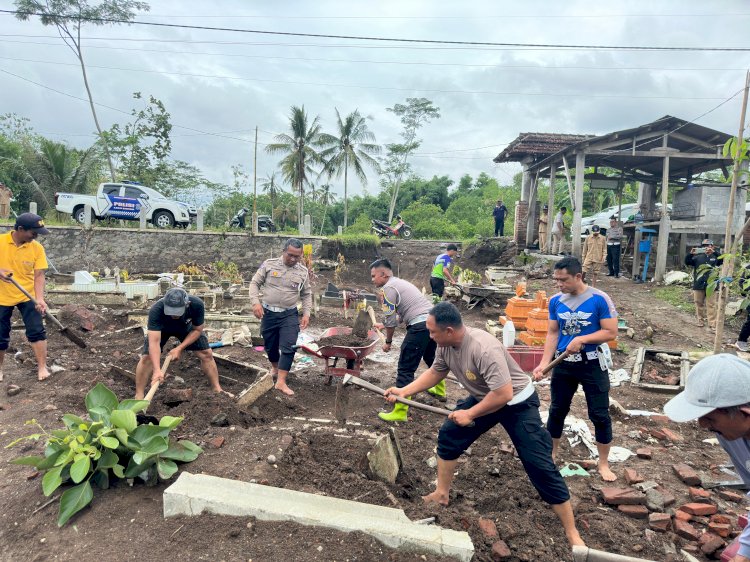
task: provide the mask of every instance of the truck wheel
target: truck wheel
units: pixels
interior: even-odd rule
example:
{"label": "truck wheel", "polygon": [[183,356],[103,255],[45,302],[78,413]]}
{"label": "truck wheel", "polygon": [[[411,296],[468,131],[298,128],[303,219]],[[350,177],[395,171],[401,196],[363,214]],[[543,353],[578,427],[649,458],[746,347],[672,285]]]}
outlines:
{"label": "truck wheel", "polygon": [[169,228],[174,226],[175,222],[173,215],[168,211],[161,210],[154,213],[152,218],[152,222],[156,227],[161,228]]}
{"label": "truck wheel", "polygon": [[[82,206],[75,209],[72,216],[74,220],[80,224],[85,224],[85,215],[86,207]],[[92,212],[91,218],[94,219],[94,216]]]}

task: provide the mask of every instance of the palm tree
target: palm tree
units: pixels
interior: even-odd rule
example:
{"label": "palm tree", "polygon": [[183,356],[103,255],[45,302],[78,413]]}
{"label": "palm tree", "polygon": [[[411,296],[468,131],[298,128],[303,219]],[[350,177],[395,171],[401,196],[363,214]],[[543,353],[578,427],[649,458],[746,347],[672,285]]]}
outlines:
{"label": "palm tree", "polygon": [[321,147],[319,117],[317,116],[309,123],[304,107],[292,106],[290,114],[290,134],[283,133],[278,135],[273,139],[277,142],[267,145],[266,151],[272,154],[284,154],[279,164],[283,179],[291,184],[298,198],[297,206],[298,224],[301,228],[304,222],[304,185],[310,183],[310,176],[315,173],[313,165],[322,163],[321,158],[315,147]]}
{"label": "palm tree", "polygon": [[271,219],[273,222],[274,216],[275,200],[278,195],[283,192],[282,188],[276,177],[276,172],[272,172],[272,173],[261,179],[261,189],[270,196],[271,204]]}
{"label": "palm tree", "polygon": [[334,194],[331,190],[332,189],[330,184],[325,184],[320,187],[318,194],[319,194],[319,201],[324,207],[324,211],[322,220],[321,224],[320,235],[322,236],[324,227],[327,209],[328,206],[336,203],[336,198]]}
{"label": "palm tree", "polygon": [[365,164],[369,165],[372,169],[379,173],[380,168],[378,162],[372,155],[378,155],[381,151],[380,145],[374,144],[375,136],[367,127],[366,119],[356,109],[343,120],[336,108],[338,136],[327,134],[321,134],[321,143],[327,148],[320,153],[325,161],[325,171],[329,177],[339,177],[344,173],[344,227],[348,226],[348,172],[350,165],[364,187],[367,185],[367,178],[363,168]]}

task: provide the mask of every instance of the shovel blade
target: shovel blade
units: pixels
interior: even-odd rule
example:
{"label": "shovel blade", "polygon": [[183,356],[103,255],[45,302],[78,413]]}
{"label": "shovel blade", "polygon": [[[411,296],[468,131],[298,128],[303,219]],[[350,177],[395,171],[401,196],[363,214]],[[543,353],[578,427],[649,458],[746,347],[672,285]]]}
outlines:
{"label": "shovel blade", "polygon": [[85,342],[78,336],[72,332],[67,327],[60,330],[60,333],[75,344],[81,348],[85,349],[87,346]]}
{"label": "shovel blade", "polygon": [[366,339],[371,328],[373,324],[370,316],[366,310],[360,310],[358,313],[354,323],[353,331],[352,333],[357,337],[364,339]]}

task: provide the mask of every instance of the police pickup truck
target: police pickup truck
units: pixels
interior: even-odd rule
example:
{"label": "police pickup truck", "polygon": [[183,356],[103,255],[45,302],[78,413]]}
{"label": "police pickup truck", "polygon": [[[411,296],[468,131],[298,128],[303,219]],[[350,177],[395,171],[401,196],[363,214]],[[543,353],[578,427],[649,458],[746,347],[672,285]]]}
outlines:
{"label": "police pickup truck", "polygon": [[154,189],[129,181],[104,183],[99,185],[96,195],[89,195],[73,193],[55,193],[55,207],[58,212],[70,214],[75,221],[84,224],[86,204],[91,207],[91,219],[115,219],[139,221],[141,213],[145,213],[146,220],[159,228],[165,228],[178,226],[186,228],[197,211],[184,203],[168,199]]}

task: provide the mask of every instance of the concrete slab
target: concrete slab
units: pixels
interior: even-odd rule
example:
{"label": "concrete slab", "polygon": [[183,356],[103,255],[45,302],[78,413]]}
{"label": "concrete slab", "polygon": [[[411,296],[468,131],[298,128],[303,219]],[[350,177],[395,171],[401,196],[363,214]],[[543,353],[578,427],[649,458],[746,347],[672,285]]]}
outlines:
{"label": "concrete slab", "polygon": [[261,520],[278,521],[293,521],[303,525],[327,527],[346,532],[359,531],[369,534],[389,547],[453,556],[462,561],[469,562],[474,554],[474,547],[468,534],[431,525],[421,525],[411,522],[402,510],[267,486],[231,480],[203,474],[197,475],[182,471],[176,482],[163,491],[164,517],[184,515],[193,516],[206,512],[224,515],[243,516],[253,516]]}
{"label": "concrete slab", "polygon": [[246,409],[250,406],[262,396],[273,388],[274,384],[272,377],[270,373],[266,373],[260,377],[237,397],[238,406]]}
{"label": "concrete slab", "polygon": [[378,436],[372,448],[366,455],[368,472],[374,477],[378,479],[392,484],[395,483],[399,471],[400,465],[396,449],[389,434]]}

